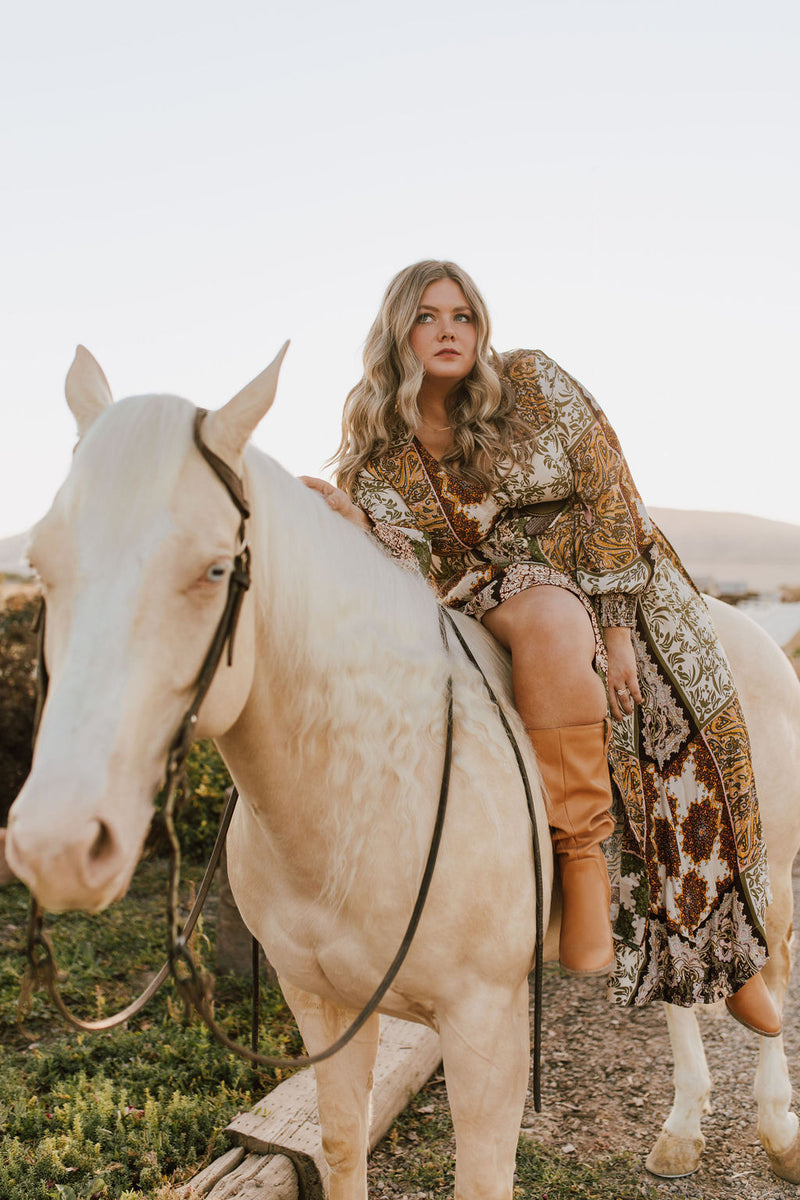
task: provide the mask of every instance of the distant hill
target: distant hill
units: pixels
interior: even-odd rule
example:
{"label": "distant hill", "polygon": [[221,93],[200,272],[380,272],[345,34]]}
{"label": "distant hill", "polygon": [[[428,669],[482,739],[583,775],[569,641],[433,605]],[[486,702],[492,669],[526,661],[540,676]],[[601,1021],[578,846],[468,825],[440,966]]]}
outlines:
{"label": "distant hill", "polygon": [[744,514],[652,508],[650,514],[665,534],[698,584],[707,590],[732,591],[745,590],[760,593],[774,592],[783,587],[800,587],[800,526]]}

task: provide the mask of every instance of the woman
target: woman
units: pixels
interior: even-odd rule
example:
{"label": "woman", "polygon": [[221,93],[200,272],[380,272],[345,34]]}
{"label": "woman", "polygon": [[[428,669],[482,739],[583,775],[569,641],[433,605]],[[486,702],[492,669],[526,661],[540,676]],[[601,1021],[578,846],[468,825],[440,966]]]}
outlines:
{"label": "woman", "polygon": [[[727,664],[705,607],[667,540],[648,518],[610,425],[588,392],[539,350],[494,354],[486,305],[469,276],[450,262],[423,261],[403,270],[391,281],[364,350],[364,376],[347,397],[337,461],[339,486],[306,478],[338,513],[375,535],[396,558],[422,571],[445,604],[477,617],[511,654],[514,696],[542,770],[563,895],[560,963],[571,973],[611,973],[610,994],[622,1005],[661,999],[681,1006],[724,999],[735,1018],[766,1037],[780,1033],[780,1018],[759,972],[767,958],[764,925],[768,877],[746,730]],[[601,843],[606,842],[613,869],[616,909],[614,941],[609,920],[610,882]]]}

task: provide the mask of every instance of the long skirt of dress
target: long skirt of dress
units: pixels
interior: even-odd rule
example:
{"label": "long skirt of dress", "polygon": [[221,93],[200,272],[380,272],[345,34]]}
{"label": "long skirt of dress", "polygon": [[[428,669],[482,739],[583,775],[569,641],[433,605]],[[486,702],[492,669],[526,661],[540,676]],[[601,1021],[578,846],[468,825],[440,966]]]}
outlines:
{"label": "long skirt of dress", "polygon": [[[609,757],[617,830],[604,846],[611,878],[616,955],[609,985],[611,997],[620,1005],[641,1005],[657,999],[681,1006],[717,1001],[734,992],[763,966],[767,958],[764,922],[769,896],[768,874],[746,726],[728,664],[705,604],[664,537],[656,530],[653,577],[637,604],[633,638],[643,702],[629,719],[615,723]],[[528,587],[544,584],[565,586],[582,600],[592,620],[598,644],[596,666],[604,676],[605,652],[593,605],[568,575],[535,561],[509,567],[463,607],[475,617]]]}

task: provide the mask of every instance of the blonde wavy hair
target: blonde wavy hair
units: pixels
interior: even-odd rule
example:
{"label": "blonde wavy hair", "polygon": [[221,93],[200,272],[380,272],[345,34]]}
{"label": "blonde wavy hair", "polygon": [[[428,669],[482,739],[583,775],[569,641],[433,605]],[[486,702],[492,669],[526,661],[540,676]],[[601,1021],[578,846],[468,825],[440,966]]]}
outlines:
{"label": "blonde wavy hair", "polygon": [[423,366],[409,342],[424,291],[432,282],[450,278],[460,287],[473,313],[476,326],[476,361],[469,375],[461,382],[451,402],[450,417],[453,426],[454,446],[441,460],[450,471],[488,490],[495,486],[517,460],[517,447],[532,440],[531,428],[516,415],[513,391],[501,378],[502,363],[490,343],[490,321],[485,302],[470,276],[453,262],[425,259],[402,270],[390,281],[377,316],[367,336],[363,353],[364,375],[346,397],[343,414],[341,443],[329,463],[336,466],[336,483],[352,497],[357,476],[370,461],[379,458],[398,438],[409,439],[421,420],[418,398],[424,375]]}

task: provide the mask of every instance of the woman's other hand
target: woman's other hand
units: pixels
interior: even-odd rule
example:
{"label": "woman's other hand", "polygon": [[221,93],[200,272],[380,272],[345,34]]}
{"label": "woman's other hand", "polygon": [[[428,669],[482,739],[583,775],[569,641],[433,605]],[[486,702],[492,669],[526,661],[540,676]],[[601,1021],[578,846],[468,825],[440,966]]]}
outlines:
{"label": "woman's other hand", "polygon": [[631,632],[628,627],[607,627],[604,632],[608,658],[608,668],[607,677],[609,704],[612,716],[616,720],[620,720],[634,711],[634,702],[642,704],[642,697],[639,685]]}
{"label": "woman's other hand", "polygon": [[323,497],[330,508],[363,531],[367,531],[369,527],[369,522],[364,512],[352,502],[345,492],[329,482],[315,477],[299,476],[300,480],[309,488],[317,492]]}

